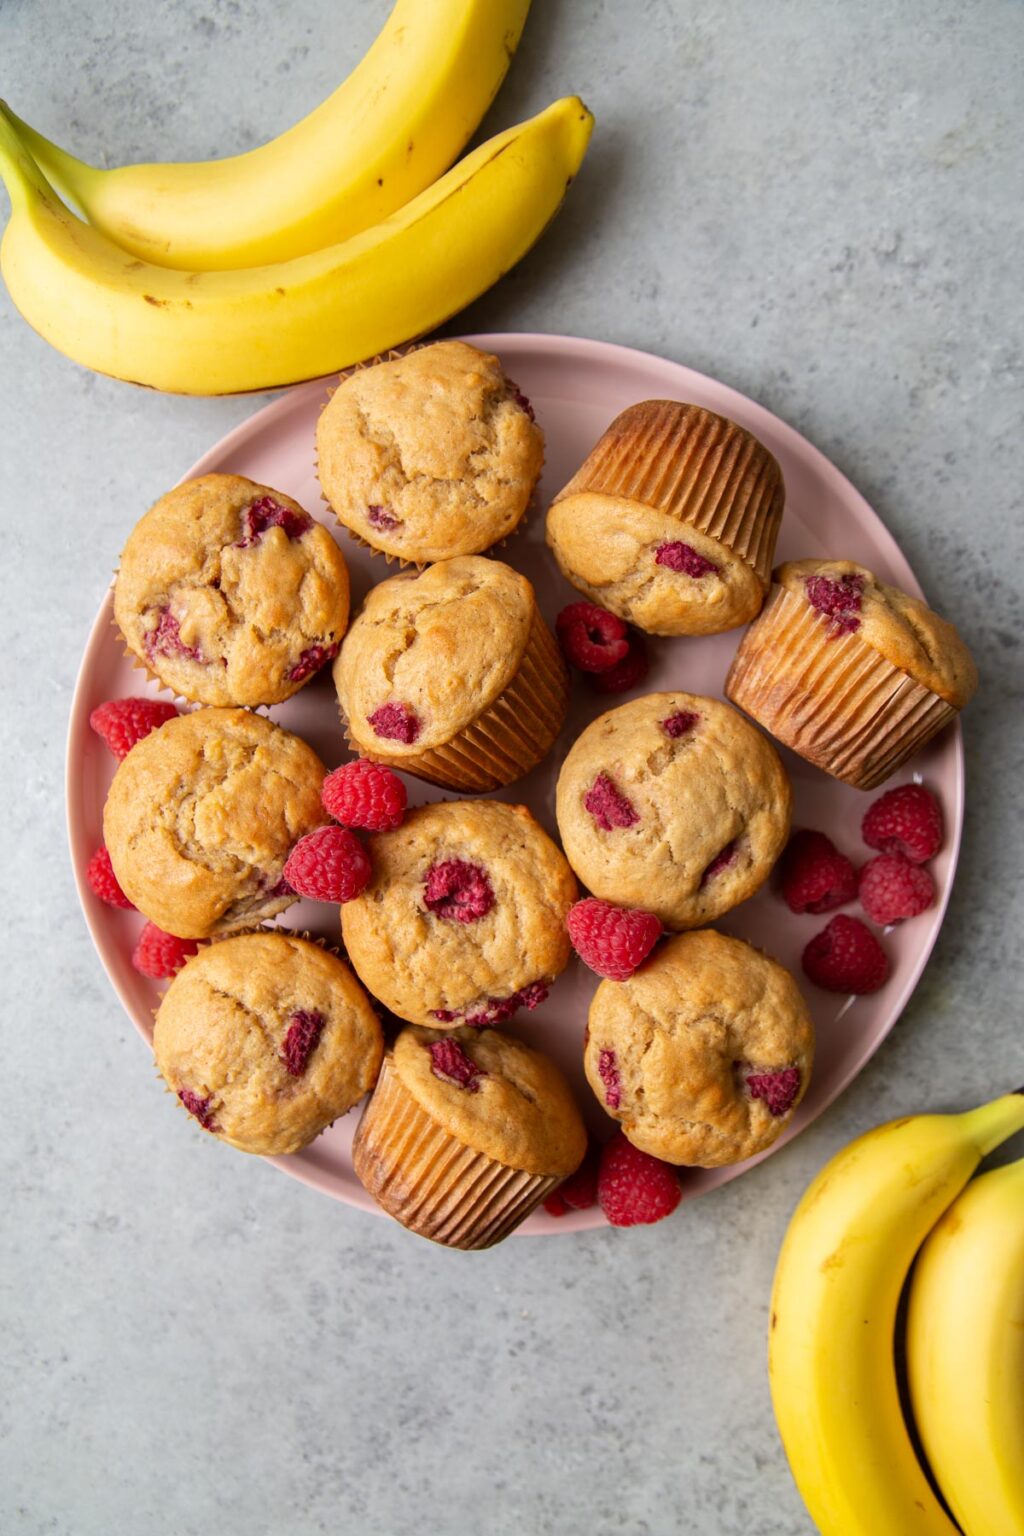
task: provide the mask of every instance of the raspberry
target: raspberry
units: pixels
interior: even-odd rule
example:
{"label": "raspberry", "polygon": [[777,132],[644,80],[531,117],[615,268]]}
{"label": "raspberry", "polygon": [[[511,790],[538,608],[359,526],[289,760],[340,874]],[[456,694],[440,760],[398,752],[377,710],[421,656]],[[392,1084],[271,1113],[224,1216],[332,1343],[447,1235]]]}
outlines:
{"label": "raspberry", "polygon": [[629,978],[652,950],[662,931],[660,920],[651,913],[618,907],[606,901],[591,897],[576,902],[568,912],[567,923],[570,938],[581,960],[600,976],[622,982]]}
{"label": "raspberry", "polygon": [[288,1028],[281,1046],[280,1057],[289,1075],[299,1078],[305,1071],[310,1057],[317,1047],[326,1020],[320,1012],[300,1010],[291,1015]]}
{"label": "raspberry", "polygon": [[699,715],[691,711],[678,711],[661,722],[662,727],[668,736],[673,739],[678,739],[692,731],[699,721]]}
{"label": "raspberry", "polygon": [[598,1201],[610,1225],[621,1227],[657,1222],[674,1212],[681,1199],[681,1190],[675,1167],[635,1148],[619,1130],[603,1148],[598,1178]]}
{"label": "raspberry", "polygon": [[854,899],[857,891],[857,873],[851,861],[839,852],[825,834],[811,830],[798,830],[792,835],[780,862],[780,892],[792,911],[796,913],[823,913],[837,908]]}
{"label": "raspberry", "polygon": [[706,558],[686,543],[676,541],[662,544],[658,547],[655,557],[655,562],[678,573],[687,575],[694,579],[699,579],[708,574],[718,570],[718,566]]}
{"label": "raspberry", "polygon": [[901,853],[914,864],[923,863],[933,857],[942,844],[944,832],[942,812],[939,802],[923,785],[910,783],[888,791],[869,807],[862,821],[862,836],[868,846],[886,853]]}
{"label": "raspberry", "polygon": [[590,812],[599,828],[608,831],[614,828],[628,828],[640,820],[639,814],[606,773],[600,773],[591,788],[584,797],[583,802],[585,809]]}
{"label": "raspberry", "polygon": [[204,664],[205,659],[198,647],[189,647],[180,639],[180,623],[168,607],[160,610],[156,627],[146,633],[144,644],[150,657],[159,656],[170,657],[179,656]]}
{"label": "raspberry", "polygon": [[90,887],[97,896],[108,905],[128,910],[135,910],[134,905],[123,892],[113,870],[109,853],[105,846],[101,845],[92,856],[86,868],[86,878]]}
{"label": "raspberry", "polygon": [[725,845],[711,861],[703,871],[700,882],[700,888],[704,888],[720,871],[729,866],[735,861],[738,852],[737,841],[733,840]]}
{"label": "raspberry", "polygon": [[521,1007],[525,1007],[530,1012],[546,1000],[549,988],[545,982],[537,981],[528,984],[506,998],[489,998],[484,1007],[470,1014],[449,1010],[432,1010],[432,1016],[442,1023],[451,1023],[458,1019],[467,1026],[480,1028],[503,1023]]}
{"label": "raspberry", "polygon": [[217,1132],[219,1128],[214,1121],[211,1109],[211,1097],[201,1097],[191,1089],[179,1089],[177,1095],[186,1109],[200,1124],[206,1131]]}
{"label": "raspberry", "polygon": [[606,670],[592,675],[590,680],[593,687],[599,694],[610,694],[623,692],[638,685],[647,676],[650,666],[645,643],[641,635],[631,632],[628,639],[628,651],[624,658]]}
{"label": "raspberry", "polygon": [[392,529],[400,525],[400,520],[384,507],[378,504],[368,504],[367,509],[367,519],[372,526],[381,529]]}
{"label": "raspberry", "polygon": [[132,955],[132,964],[137,971],[154,979],[168,978],[176,974],[190,957],[198,953],[199,945],[195,940],[182,939],[162,931],[153,922],[146,922]]}
{"label": "raspberry", "polygon": [[322,800],[325,810],[337,821],[345,826],[375,831],[397,828],[403,822],[407,801],[405,785],[389,767],[358,758],[327,775],[322,787]]}
{"label": "raspberry", "polygon": [[836,636],[855,632],[860,626],[859,612],[861,608],[864,579],[860,574],[846,574],[836,581],[821,575],[811,576],[806,583],[806,595],[811,605],[830,621],[830,630]]}
{"label": "raspberry", "polygon": [[569,1206],[562,1196],[561,1187],[551,1192],[542,1202],[544,1210],[550,1215],[559,1218],[568,1214]]}
{"label": "raspberry", "polygon": [[599,1054],[598,1073],[605,1089],[605,1105],[612,1110],[621,1106],[621,1078],[618,1070],[616,1053],[610,1050],[602,1050]]}
{"label": "raspberry", "polygon": [[294,892],[310,899],[343,904],[359,895],[371,878],[372,869],[369,857],[361,841],[350,830],[337,826],[324,826],[304,835],[293,847],[284,866],[284,878]]}
{"label": "raspberry", "polygon": [[912,863],[900,853],[883,853],[869,860],[860,871],[858,896],[866,915],[875,923],[885,926],[916,916],[932,905],[935,898],[935,886],[931,874],[923,866]]}
{"label": "raspberry", "polygon": [[594,604],[582,601],[567,606],[557,615],[555,627],[560,644],[568,661],[580,670],[589,673],[601,673],[621,662],[628,656],[629,646],[627,625],[618,617]]}
{"label": "raspberry", "polygon": [[598,1144],[591,1142],[579,1168],[542,1202],[550,1215],[561,1216],[567,1214],[569,1209],[582,1210],[592,1208],[597,1202],[597,1186],[601,1149]]}
{"label": "raspberry", "polygon": [[862,921],[841,913],[832,919],[823,931],[810,940],[802,953],[802,966],[810,981],[827,990],[843,993],[864,994],[874,992],[884,984],[889,974],[889,961],[879,942]]}
{"label": "raspberry", "polygon": [[781,1117],[791,1109],[799,1092],[802,1077],[799,1069],[794,1067],[777,1071],[751,1072],[746,1076],[745,1083],[752,1099],[762,1100],[773,1117]]}
{"label": "raspberry", "polygon": [[141,697],[131,697],[104,702],[92,710],[89,719],[90,726],[105,742],[117,759],[123,759],[134,745],[155,729],[178,715],[178,708],[172,703]]}
{"label": "raspberry", "polygon": [[317,671],[327,662],[334,659],[339,649],[338,643],[334,642],[326,646],[316,644],[302,651],[298,660],[288,671],[287,676],[290,681],[303,681]]}
{"label": "raspberry", "polygon": [[537,420],[531,402],[512,380],[506,379],[513,400],[529,417],[531,421]]}
{"label": "raspberry", "polygon": [[487,1072],[467,1057],[459,1041],[449,1036],[429,1043],[428,1047],[431,1057],[431,1070],[436,1077],[471,1092],[478,1091],[479,1079],[488,1076]]}
{"label": "raspberry", "polygon": [[462,860],[446,860],[431,867],[423,878],[426,886],[424,901],[427,908],[438,917],[463,923],[479,920],[489,912],[496,902],[487,872],[481,866]]}
{"label": "raspberry", "polygon": [[415,712],[407,704],[400,702],[390,702],[381,706],[367,718],[378,737],[400,741],[404,744],[412,744],[417,740],[421,729],[421,723]]}
{"label": "raspberry", "polygon": [[264,533],[272,527],[281,527],[290,541],[301,537],[313,527],[313,519],[304,512],[297,512],[280,504],[273,497],[267,496],[258,499],[247,508],[244,517],[244,535],[236,547],[245,548],[257,544]]}

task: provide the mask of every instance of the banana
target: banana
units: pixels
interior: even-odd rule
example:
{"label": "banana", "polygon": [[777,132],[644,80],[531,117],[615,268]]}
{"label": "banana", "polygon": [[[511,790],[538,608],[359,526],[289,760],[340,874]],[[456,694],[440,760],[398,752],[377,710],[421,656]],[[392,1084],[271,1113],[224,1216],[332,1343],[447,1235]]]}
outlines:
{"label": "banana", "polygon": [[881,1126],[858,1139],[829,1162],[803,1196],[784,1239],[775,1276],[769,1339],[769,1373],[776,1417],[795,1481],[822,1536],[955,1536],[955,1527],[944,1513],[915,1456],[900,1407],[894,1361],[895,1318],[901,1289],[918,1247],[989,1150],[1024,1125],[1024,1089],[965,1114],[916,1116]]}
{"label": "banana", "polygon": [[232,272],[177,272],[133,258],[64,208],[20,142],[0,102],[0,167],[12,199],[12,215],[0,247],[0,270],[21,315],[54,347],[93,370],[160,389],[188,394],[212,394],[268,388],[330,373],[429,331],[489,288],[531,247],[553,217],[586,152],[594,119],[578,97],[566,97],[535,117],[488,140],[389,220],[336,246],[277,265]]}
{"label": "banana", "polygon": [[433,183],[455,160],[490,105],[505,75],[525,22],[530,0],[398,0],[381,33],[353,74],[314,112],[271,142],[240,156],[193,164],[142,164],[104,170],[85,164],[12,117],[30,152],[54,186],[98,229],[133,255],[175,269],[223,270],[270,264],[336,244],[385,219]]}
{"label": "banana", "polygon": [[966,1536],[1010,1536],[1024,1532],[1024,1164],[1023,1160],[981,1175],[948,1210],[923,1245],[911,1284],[907,1331],[907,1365],[914,1415],[929,1462],[941,1489]]}

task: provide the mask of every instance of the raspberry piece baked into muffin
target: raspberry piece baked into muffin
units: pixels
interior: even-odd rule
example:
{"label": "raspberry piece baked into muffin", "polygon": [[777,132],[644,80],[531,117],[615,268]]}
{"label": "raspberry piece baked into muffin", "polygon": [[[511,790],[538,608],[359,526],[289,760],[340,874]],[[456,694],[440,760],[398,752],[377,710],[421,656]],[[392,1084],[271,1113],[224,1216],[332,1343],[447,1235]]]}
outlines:
{"label": "raspberry piece baked into muffin", "polygon": [[382,1029],[371,1003],[347,966],[336,956],[309,941],[279,933],[251,933],[230,938],[201,950],[174,978],[157,1011],[153,1042],[157,1067],[171,1091],[203,1128],[244,1152],[277,1155],[298,1151],[354,1104],[376,1083],[383,1052]]}
{"label": "raspberry piece baked into muffin", "polygon": [[788,839],[792,792],[777,753],[769,741],[728,704],[691,693],[667,692],[642,696],[600,716],[585,729],[567,755],[557,783],[556,812],[563,847],[575,873],[594,895],[617,905],[652,911],[668,929],[686,929],[708,922],[753,894],[764,882]]}
{"label": "raspberry piece baked into muffin", "polygon": [[372,588],[346,639],[333,670],[340,706],[352,744],[361,754],[439,784],[465,791],[490,790],[522,777],[548,753],[564,721],[568,700],[568,675],[556,641],[540,615],[530,581],[500,561],[471,556],[442,561],[417,574],[409,571]]}
{"label": "raspberry piece baked into muffin", "polygon": [[114,588],[114,615],[128,648],[154,677],[185,699],[216,706],[274,704],[290,697],[335,655],[348,622],[350,581],[344,559],[331,535],[291,498],[238,475],[212,474],[184,483],[162,497],[137,523],[124,549]]}
{"label": "raspberry piece baked into muffin", "polygon": [[566,859],[525,807],[487,801],[435,803],[408,811],[403,826],[367,838],[374,872],[368,886],[340,909],[344,944],[355,970],[369,990],[400,1018],[442,1031],[460,1023],[481,1026],[502,1023],[521,1007],[531,1010],[546,998],[549,984],[565,969],[571,951],[565,920],[577,889]]}
{"label": "raspberry piece baked into muffin", "polygon": [[374,550],[417,564],[483,551],[512,533],[524,514],[543,466],[544,442],[528,402],[504,375],[499,359],[460,341],[443,341],[414,350],[397,359],[357,370],[342,379],[321,415],[317,429],[318,472],[324,495],[341,522]]}
{"label": "raspberry piece baked into muffin", "polygon": [[679,935],[667,942],[629,981],[602,981],[591,1003],[584,1057],[586,1076],[597,1098],[637,1148],[674,1164],[714,1167],[737,1162],[767,1149],[787,1126],[805,1092],[813,1065],[814,1029],[808,1008],[790,972],[745,942],[708,930]]}
{"label": "raspberry piece baked into muffin", "polygon": [[327,770],[308,744],[261,716],[239,709],[203,709],[172,719],[136,744],[118,767],[104,809],[104,838],[119,885],[137,908],[161,929],[180,938],[204,938],[251,926],[284,910],[297,899],[283,879],[284,864],[294,841],[326,821],[319,790]]}

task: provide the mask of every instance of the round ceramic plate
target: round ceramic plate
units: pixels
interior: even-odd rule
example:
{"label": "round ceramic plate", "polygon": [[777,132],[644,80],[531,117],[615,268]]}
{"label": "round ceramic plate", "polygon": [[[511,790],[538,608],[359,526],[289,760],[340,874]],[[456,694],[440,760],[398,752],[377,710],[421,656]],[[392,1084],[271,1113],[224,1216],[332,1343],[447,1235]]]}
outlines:
{"label": "round ceramic plate", "polygon": [[[908,563],[878,518],[842,474],[794,430],[738,392],[673,362],[619,346],[568,337],[511,334],[468,337],[472,343],[495,352],[532,402],[546,437],[547,458],[536,509],[498,555],[530,577],[549,623],[577,595],[562,579],[544,545],[543,511],[615,415],[636,400],[669,397],[697,403],[737,421],[760,438],[780,461],[788,493],[777,558],[824,556],[852,558],[908,592],[921,592]],[[952,883],[963,816],[963,757],[958,726],[945,732],[898,777],[924,779],[941,799],[947,827],[946,843],[932,865],[939,893],[934,908],[883,937],[893,965],[888,983],[871,997],[845,998],[816,989],[801,976],[800,951],[828,919],[794,916],[769,886],[718,924],[773,954],[799,977],[816,1019],[818,1042],[814,1078],[783,1144],[830,1104],[878,1048],[904,1008],[935,942]],[[102,838],[102,809],[116,761],[88,725],[89,711],[104,699],[155,691],[124,657],[107,594],[99,611],[83,657],[71,714],[67,764],[67,801],[72,860],[86,919],[111,983],[141,1035],[151,1039],[151,1013],[163,988],[135,972],[129,960],[142,917],[100,904],[84,882],[86,862]],[[321,380],[295,388],[262,409],[203,456],[185,478],[213,471],[237,472],[292,495],[336,532],[350,566],[356,603],[372,584],[396,570],[346,536],[322,502],[314,469],[314,428],[328,389]],[[648,679],[632,693],[604,700],[577,677],[567,728],[544,765],[497,797],[526,804],[554,835],[554,786],[558,767],[574,737],[604,708],[643,692],[675,687],[719,697],[739,633],[709,637],[648,640],[652,664]],[[535,1013],[519,1013],[511,1028],[561,1062],[598,1132],[611,1127],[588,1089],[581,1068],[582,1034],[597,977],[575,961]],[[795,790],[794,825],[824,829],[857,864],[866,857],[858,826],[870,799],[783,752]],[[358,1114],[355,1110],[299,1154],[274,1160],[283,1171],[339,1199],[369,1210],[377,1210],[353,1173],[349,1148]],[[309,741],[331,768],[350,756],[341,738],[329,670],[270,715]],[[339,940],[336,909],[300,902],[281,918],[282,925]],[[595,1209],[556,1219],[539,1212],[520,1230],[547,1234],[599,1225],[604,1218]],[[683,1173],[684,1195],[699,1194],[741,1175],[751,1163]],[[439,798],[443,793],[409,778],[410,803]],[[181,1114],[181,1134],[204,1134]]]}

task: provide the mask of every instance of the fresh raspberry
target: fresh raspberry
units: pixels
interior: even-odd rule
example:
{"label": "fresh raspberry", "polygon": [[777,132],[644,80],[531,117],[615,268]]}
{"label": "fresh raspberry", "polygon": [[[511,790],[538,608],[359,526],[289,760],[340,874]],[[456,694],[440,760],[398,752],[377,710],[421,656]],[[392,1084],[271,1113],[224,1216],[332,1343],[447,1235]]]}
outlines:
{"label": "fresh raspberry", "polygon": [[190,647],[181,640],[179,621],[167,607],[159,610],[157,625],[146,633],[144,643],[150,658],[158,656],[169,657],[179,656],[202,664],[206,661],[199,647]]}
{"label": "fresh raspberry", "polygon": [[438,917],[463,923],[473,922],[485,916],[495,904],[495,896],[486,870],[476,864],[461,860],[446,860],[432,866],[424,877],[425,888],[424,902],[427,908]]}
{"label": "fresh raspberry", "polygon": [[506,998],[489,998],[483,1008],[478,1008],[471,1013],[441,1009],[432,1011],[432,1016],[442,1023],[450,1023],[458,1020],[467,1026],[481,1028],[503,1023],[522,1007],[532,1011],[547,999],[549,988],[542,980],[528,984]]}
{"label": "fresh raspberry", "polygon": [[650,665],[645,642],[641,635],[631,631],[628,638],[628,651],[624,658],[606,670],[591,675],[590,682],[595,691],[603,695],[623,692],[636,686],[648,675]]}
{"label": "fresh raspberry", "polygon": [[322,800],[325,810],[338,822],[344,826],[375,831],[394,829],[402,824],[407,803],[407,793],[402,781],[389,767],[363,759],[358,759],[341,766],[328,775],[322,784]]}
{"label": "fresh raspberry", "polygon": [[831,632],[836,636],[855,632],[860,626],[859,614],[861,609],[864,578],[858,574],[846,574],[836,581],[821,575],[811,576],[806,583],[806,593],[809,603],[828,619]]}
{"label": "fresh raspberry", "polygon": [[780,892],[793,912],[818,914],[833,910],[854,899],[857,892],[857,873],[851,861],[838,851],[826,834],[811,830],[798,830],[792,835],[780,862]]}
{"label": "fresh raspberry", "polygon": [[287,676],[289,681],[304,681],[336,656],[339,648],[338,642],[334,642],[326,646],[316,644],[302,651],[298,660],[288,671]]}
{"label": "fresh raspberry", "polygon": [[198,953],[199,945],[195,940],[178,938],[161,930],[153,922],[146,922],[132,955],[132,963],[135,969],[146,976],[156,979],[168,978],[176,974],[190,957]]}
{"label": "fresh raspberry", "polygon": [[752,1099],[762,1100],[773,1117],[781,1117],[791,1109],[799,1092],[802,1077],[799,1069],[794,1067],[776,1071],[750,1072],[745,1079],[746,1086]]}
{"label": "fresh raspberry", "polygon": [[177,1096],[187,1110],[199,1123],[205,1130],[216,1133],[219,1129],[214,1120],[210,1106],[212,1101],[210,1096],[202,1097],[192,1090],[186,1088],[178,1090]]}
{"label": "fresh raspberry", "polygon": [[107,701],[94,708],[89,717],[90,726],[105,742],[118,760],[124,758],[135,744],[152,731],[178,715],[179,711],[173,703],[142,697],[131,697]]}
{"label": "fresh raspberry", "polygon": [[134,905],[127,897],[121,888],[113,869],[109,853],[106,847],[101,845],[90,859],[86,869],[86,878],[90,887],[97,896],[108,905],[128,910],[135,910]]}
{"label": "fresh raspberry", "polygon": [[564,1199],[560,1187],[551,1192],[542,1202],[544,1210],[550,1215],[557,1218],[567,1215],[569,1210],[568,1204]]}
{"label": "fresh raspberry", "polygon": [[601,899],[589,897],[575,903],[568,912],[567,925],[571,941],[583,962],[600,976],[622,982],[629,978],[652,950],[662,931],[660,920],[649,912],[621,908]]}
{"label": "fresh raspberry", "polygon": [[488,1076],[486,1070],[479,1066],[466,1055],[459,1041],[449,1036],[429,1043],[427,1047],[431,1057],[431,1071],[438,1078],[471,1092],[478,1091],[480,1078]]}
{"label": "fresh raspberry", "polygon": [[400,519],[395,516],[383,506],[378,504],[367,504],[367,519],[372,526],[383,530],[392,529],[400,525]]}
{"label": "fresh raspberry", "polygon": [[583,802],[585,808],[593,817],[598,827],[606,831],[616,828],[628,828],[640,820],[639,814],[629,800],[617,787],[609,776],[602,772],[597,777],[593,785],[584,797]]}
{"label": "fresh raspberry", "polygon": [[306,834],[293,846],[284,867],[284,877],[290,887],[299,895],[310,899],[343,904],[359,895],[371,878],[372,870],[370,859],[361,841],[348,829],[337,826],[325,826]]}
{"label": "fresh raspberry", "polygon": [[596,1204],[598,1175],[602,1148],[596,1143],[590,1142],[583,1160],[578,1169],[543,1201],[544,1208],[550,1215],[561,1216],[567,1214],[569,1210],[583,1210],[591,1208]]}
{"label": "fresh raspberry", "polygon": [[901,853],[914,864],[921,864],[932,858],[942,844],[944,833],[942,810],[935,796],[921,784],[909,783],[888,791],[870,806],[862,821],[862,836],[868,846],[886,853]]}
{"label": "fresh raspberry", "polygon": [[879,942],[863,922],[844,913],[832,919],[823,931],[810,940],[803,952],[802,965],[805,973],[812,982],[827,990],[843,993],[864,994],[874,992],[884,984],[889,974],[889,961]]}
{"label": "fresh raspberry", "polygon": [[629,650],[628,627],[620,618],[592,603],[581,601],[569,605],[557,615],[555,627],[558,638],[567,660],[581,671],[592,673],[605,672],[626,658]]}
{"label": "fresh raspberry", "polygon": [[243,520],[244,534],[236,547],[245,548],[257,544],[264,533],[272,527],[281,527],[290,541],[301,537],[313,527],[313,519],[304,512],[297,512],[278,503],[273,497],[265,496],[253,502],[246,510]]}
{"label": "fresh raspberry", "polygon": [[678,573],[687,575],[694,579],[699,579],[708,574],[718,570],[718,566],[690,546],[682,542],[674,541],[659,545],[655,557],[655,562]]}
{"label": "fresh raspberry", "polygon": [[661,722],[662,728],[671,739],[678,739],[691,732],[699,722],[700,717],[697,713],[690,711],[678,711]]}
{"label": "fresh raspberry", "polygon": [[298,1010],[290,1016],[288,1029],[281,1046],[280,1057],[289,1075],[299,1078],[305,1071],[310,1057],[317,1047],[326,1021],[324,1015],[316,1011]]}
{"label": "fresh raspberry", "polygon": [[412,744],[417,740],[421,729],[421,722],[413,709],[403,702],[390,702],[381,706],[367,717],[376,735],[381,738],[396,740],[404,744]]}
{"label": "fresh raspberry", "polygon": [[700,888],[704,888],[720,871],[728,867],[735,861],[738,851],[737,841],[733,840],[725,845],[714,857],[703,871],[700,882]]}
{"label": "fresh raspberry", "polygon": [[657,1222],[671,1214],[681,1201],[681,1189],[675,1167],[635,1148],[619,1130],[603,1148],[598,1179],[598,1198],[602,1211],[611,1225],[621,1227]]}
{"label": "fresh raspberry", "polygon": [[923,866],[912,863],[900,853],[883,853],[869,860],[860,871],[858,895],[865,913],[875,923],[885,926],[916,916],[933,904],[935,897],[935,886],[931,874]]}
{"label": "fresh raspberry", "polygon": [[621,1105],[621,1080],[618,1068],[616,1053],[610,1050],[602,1050],[599,1054],[598,1073],[605,1090],[605,1105],[611,1109],[618,1109]]}

